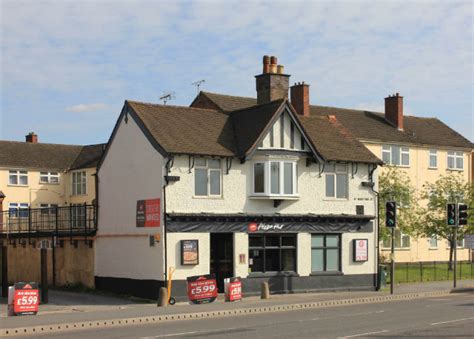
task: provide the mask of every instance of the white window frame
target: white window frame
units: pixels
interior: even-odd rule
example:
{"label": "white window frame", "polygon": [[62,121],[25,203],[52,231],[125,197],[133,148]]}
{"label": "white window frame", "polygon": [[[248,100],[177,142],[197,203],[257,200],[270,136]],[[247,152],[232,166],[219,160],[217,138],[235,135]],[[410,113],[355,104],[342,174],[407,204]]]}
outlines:
{"label": "white window frame", "polygon": [[[324,170],[325,174],[325,180],[324,184],[325,184],[324,192],[325,200],[336,200],[347,201],[349,198],[349,178],[348,171],[349,165],[346,163],[330,163],[332,164],[329,164],[334,166],[334,171],[330,171],[326,169]],[[337,195],[337,174],[344,174],[346,177],[346,197],[342,198],[338,198]],[[327,189],[326,184],[327,186],[327,181],[326,177],[329,176],[333,176],[334,188],[334,196],[328,196],[326,195]],[[338,165],[344,165],[346,170],[342,170],[338,169]]]}
{"label": "white window frame", "polygon": [[[75,171],[71,173],[72,194],[73,195],[77,196],[80,195],[87,195],[87,172],[85,171]],[[78,184],[76,180],[78,175],[82,176],[81,177],[81,181],[80,184],[81,189],[78,193],[77,186]]]}
{"label": "white window frame", "polygon": [[[431,169],[437,169],[438,167],[438,157],[437,150],[435,149],[430,149],[428,153],[428,168]],[[431,160],[433,156],[435,160],[435,166],[432,166],[431,164]]]}
{"label": "white window frame", "polygon": [[[195,162],[194,169],[205,169],[207,174],[206,179],[207,177],[207,195],[197,195],[195,187],[196,174],[194,172],[194,193],[193,198],[221,198],[223,195],[223,176],[222,169],[223,163],[222,159],[216,158],[197,158],[201,160],[205,160],[205,165],[197,165]],[[210,176],[211,172],[219,172],[220,182],[219,190],[219,194],[211,194],[211,181]],[[209,168],[209,160],[219,160],[220,164],[219,168]]]}
{"label": "white window frame", "polygon": [[[429,249],[438,249],[438,242],[439,240],[437,236],[431,236],[428,240],[429,245]],[[436,245],[433,245],[433,243],[434,241]]]}
{"label": "white window frame", "polygon": [[[27,218],[28,216],[29,215],[24,216],[20,216],[20,210],[28,210],[29,208],[29,203],[10,202],[8,208],[8,214],[10,218]],[[16,210],[16,215],[14,215],[12,216],[11,210],[14,209]]]}
{"label": "white window frame", "polygon": [[[409,147],[405,146],[391,145],[382,145],[382,151],[381,155],[383,160],[384,153],[388,153],[389,155],[389,162],[385,164],[390,166],[405,167],[410,167],[410,151]],[[393,152],[394,148],[399,148],[400,150],[400,163],[398,164],[394,164],[393,161]],[[403,164],[403,155],[407,155],[408,159],[408,163],[407,164]]]}
{"label": "white window frame", "polygon": [[55,212],[54,208],[58,208],[60,206],[57,204],[45,203],[41,203],[40,205],[40,209],[49,209],[46,211],[41,211],[41,215],[55,215]]}
{"label": "white window frame", "polygon": [[[257,161],[252,163],[251,172],[252,170],[252,196],[271,197],[298,197],[298,184],[297,179],[298,175],[297,166],[297,160],[290,160],[270,159],[263,161]],[[255,164],[264,164],[264,192],[255,192]],[[284,166],[286,162],[292,164],[292,183],[293,193],[289,194],[284,194]],[[271,163],[279,163],[279,193],[271,193]]]}
{"label": "white window frame", "polygon": [[[9,174],[8,183],[9,186],[20,186],[27,187],[29,182],[28,177],[28,172],[27,170],[13,169],[14,170],[9,170]],[[11,182],[9,177],[16,176],[17,182],[16,184]],[[21,184],[20,181],[20,177],[26,177],[26,184]]]}
{"label": "white window frame", "polygon": [[[397,231],[400,235],[400,246],[397,246],[396,242],[395,244],[395,249],[398,250],[409,250],[411,247],[411,236],[405,234],[398,229],[395,229],[395,235],[397,238]],[[390,238],[389,241],[389,246],[385,246],[384,242],[382,240],[382,248],[386,250],[391,248],[390,244],[391,240]],[[403,239],[404,237],[408,237],[408,246],[403,246]]]}
{"label": "white window frame", "polygon": [[[55,172],[49,171],[48,172],[44,171],[42,172],[40,172],[40,184],[59,184],[60,182],[60,176],[59,172]],[[58,180],[54,182],[51,180],[56,179]],[[43,180],[43,178],[46,178],[46,180]]]}
{"label": "white window frame", "polygon": [[[447,154],[447,169],[452,170],[464,171],[464,155],[462,151],[448,151]],[[461,159],[462,160],[461,164],[463,165],[460,167],[457,166],[457,159]],[[450,167],[449,164],[449,159],[452,158],[454,167]]]}

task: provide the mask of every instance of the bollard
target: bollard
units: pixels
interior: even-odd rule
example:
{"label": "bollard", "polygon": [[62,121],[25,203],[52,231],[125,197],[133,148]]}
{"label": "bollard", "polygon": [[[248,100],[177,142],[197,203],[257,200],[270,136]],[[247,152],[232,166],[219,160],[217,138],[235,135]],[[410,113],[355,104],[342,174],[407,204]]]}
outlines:
{"label": "bollard", "polygon": [[268,282],[262,282],[261,289],[261,299],[269,299],[270,297],[269,286]]}
{"label": "bollard", "polygon": [[159,290],[158,301],[157,306],[160,307],[164,307],[168,305],[168,295],[167,288],[165,287],[161,287]]}

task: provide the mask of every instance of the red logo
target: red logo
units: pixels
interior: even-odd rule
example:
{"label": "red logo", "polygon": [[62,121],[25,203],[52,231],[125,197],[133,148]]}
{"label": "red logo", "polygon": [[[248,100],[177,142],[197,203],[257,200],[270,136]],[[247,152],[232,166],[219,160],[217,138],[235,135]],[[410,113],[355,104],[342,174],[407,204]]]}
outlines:
{"label": "red logo", "polygon": [[32,289],[32,286],[30,284],[26,284],[23,288],[24,289]]}
{"label": "red logo", "polygon": [[248,226],[248,230],[249,232],[253,232],[257,231],[258,227],[258,224],[256,223],[250,223]]}

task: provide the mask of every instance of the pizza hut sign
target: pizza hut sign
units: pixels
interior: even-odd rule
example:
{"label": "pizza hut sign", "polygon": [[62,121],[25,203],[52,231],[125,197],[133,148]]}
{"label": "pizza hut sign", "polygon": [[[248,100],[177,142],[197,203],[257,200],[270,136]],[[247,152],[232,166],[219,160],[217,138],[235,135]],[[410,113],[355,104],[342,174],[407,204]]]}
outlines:
{"label": "pizza hut sign", "polygon": [[279,231],[283,230],[285,225],[284,224],[274,223],[257,223],[253,222],[248,225],[248,231],[249,233],[258,232],[264,232]]}

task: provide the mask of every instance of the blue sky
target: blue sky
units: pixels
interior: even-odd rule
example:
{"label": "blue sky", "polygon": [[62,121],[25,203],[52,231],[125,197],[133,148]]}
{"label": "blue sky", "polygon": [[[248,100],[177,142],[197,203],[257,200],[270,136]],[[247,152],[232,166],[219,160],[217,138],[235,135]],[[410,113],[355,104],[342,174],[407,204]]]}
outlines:
{"label": "blue sky", "polygon": [[87,144],[107,141],[125,99],[154,102],[166,91],[174,91],[176,96],[170,104],[189,105],[197,93],[191,83],[204,78],[203,90],[227,94],[255,96],[255,75],[261,73],[261,59],[264,54],[276,55],[293,82],[304,81],[309,84],[312,104],[383,111],[383,98],[397,91],[405,97],[405,114],[438,118],[473,141],[473,9],[471,1],[364,2],[292,1],[249,2],[213,1],[1,1],[1,88],[0,139],[23,140],[27,132],[36,131],[41,142]]}

